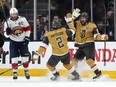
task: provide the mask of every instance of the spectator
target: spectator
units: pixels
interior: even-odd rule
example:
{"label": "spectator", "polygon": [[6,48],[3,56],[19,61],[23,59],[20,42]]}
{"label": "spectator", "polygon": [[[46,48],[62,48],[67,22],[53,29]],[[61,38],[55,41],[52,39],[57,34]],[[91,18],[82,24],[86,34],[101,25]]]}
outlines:
{"label": "spectator", "polygon": [[37,18],[37,40],[42,41],[44,34],[45,33],[43,21],[42,23],[39,18],[38,20]]}
{"label": "spectator", "polygon": [[114,40],[114,14],[113,10],[109,10],[107,13],[107,19],[109,24],[108,29],[108,33],[107,31],[109,38],[109,40]]}
{"label": "spectator", "polygon": [[104,28],[105,30],[104,24],[102,20],[99,20],[99,22],[98,20],[96,24],[100,33],[100,34],[104,34]]}
{"label": "spectator", "polygon": [[49,26],[45,25],[44,26],[45,33],[49,32],[48,31],[48,27]]}

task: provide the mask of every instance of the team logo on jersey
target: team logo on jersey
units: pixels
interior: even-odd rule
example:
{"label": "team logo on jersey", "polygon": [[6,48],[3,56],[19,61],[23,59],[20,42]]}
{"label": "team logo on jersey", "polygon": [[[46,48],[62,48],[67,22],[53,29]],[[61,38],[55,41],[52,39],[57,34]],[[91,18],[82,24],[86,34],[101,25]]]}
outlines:
{"label": "team logo on jersey", "polygon": [[23,30],[21,26],[16,26],[18,27],[15,27],[12,29],[12,33],[17,36],[21,36],[21,35],[23,32]]}
{"label": "team logo on jersey", "polygon": [[85,36],[86,30],[81,30],[80,35],[81,38],[84,38]]}
{"label": "team logo on jersey", "polygon": [[23,21],[22,21],[18,23],[19,26],[23,25]]}
{"label": "team logo on jersey", "polygon": [[89,30],[91,28],[87,27],[86,26],[86,30]]}

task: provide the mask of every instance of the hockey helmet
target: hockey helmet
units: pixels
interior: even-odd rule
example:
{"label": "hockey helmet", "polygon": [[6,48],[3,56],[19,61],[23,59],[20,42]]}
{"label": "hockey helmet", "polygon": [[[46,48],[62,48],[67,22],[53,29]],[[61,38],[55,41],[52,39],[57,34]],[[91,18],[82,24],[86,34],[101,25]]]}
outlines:
{"label": "hockey helmet", "polygon": [[18,10],[15,8],[11,8],[9,12],[10,14],[10,15],[18,13]]}
{"label": "hockey helmet", "polygon": [[80,16],[81,17],[86,17],[84,18],[89,19],[89,16],[87,12],[83,12]]}

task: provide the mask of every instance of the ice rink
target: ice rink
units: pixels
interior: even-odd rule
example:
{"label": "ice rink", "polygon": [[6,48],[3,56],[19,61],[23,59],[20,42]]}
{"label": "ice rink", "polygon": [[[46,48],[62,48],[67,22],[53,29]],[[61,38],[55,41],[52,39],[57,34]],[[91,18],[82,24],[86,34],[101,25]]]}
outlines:
{"label": "ice rink", "polygon": [[0,87],[61,87],[59,86],[64,87],[102,87],[103,84],[103,86],[106,85],[105,87],[110,87],[108,86],[112,85],[112,87],[116,87],[116,86],[113,85],[116,85],[116,79],[107,78],[109,77],[107,76],[103,76],[102,79],[100,79],[96,81],[95,81],[91,78],[81,78],[81,82],[79,79],[79,81],[75,80],[77,81],[72,81],[72,80],[66,77],[61,76],[57,81],[52,81],[50,80],[50,76],[38,76],[34,77],[30,76],[32,77],[28,80],[23,76],[19,76],[17,80],[13,80],[12,77],[13,76],[0,76]]}
{"label": "ice rink", "polygon": [[[55,81],[51,81],[50,78],[50,76],[34,76],[36,77],[32,76],[34,77],[30,76],[32,77],[28,80],[23,76],[18,76],[18,79],[17,80],[13,80],[12,77],[13,76],[0,76],[0,83],[3,82],[17,82],[15,83],[20,82],[96,82],[91,78],[81,78],[81,80],[74,80],[74,81],[70,79],[67,77],[62,77],[64,76],[59,77],[59,79]],[[102,78],[95,80],[98,82],[116,82],[116,79],[112,79],[104,75]]]}

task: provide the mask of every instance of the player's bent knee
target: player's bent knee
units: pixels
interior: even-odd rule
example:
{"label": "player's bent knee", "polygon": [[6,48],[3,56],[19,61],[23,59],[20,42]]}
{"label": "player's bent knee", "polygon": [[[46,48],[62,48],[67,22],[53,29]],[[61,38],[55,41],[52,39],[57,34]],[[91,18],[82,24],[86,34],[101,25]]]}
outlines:
{"label": "player's bent knee", "polygon": [[22,57],[22,62],[25,63],[29,61],[29,57]]}
{"label": "player's bent knee", "polygon": [[63,64],[64,67],[69,70],[74,66],[70,63],[71,64]]}
{"label": "player's bent knee", "polygon": [[18,57],[15,57],[11,59],[12,63],[18,63]]}
{"label": "player's bent knee", "polygon": [[49,70],[52,71],[56,68],[52,66],[47,63],[46,65]]}
{"label": "player's bent knee", "polygon": [[78,59],[74,58],[72,59],[72,63],[76,69],[78,66]]}
{"label": "player's bent knee", "polygon": [[92,58],[88,58],[86,61],[87,63],[90,67],[94,65],[95,64],[93,59]]}

